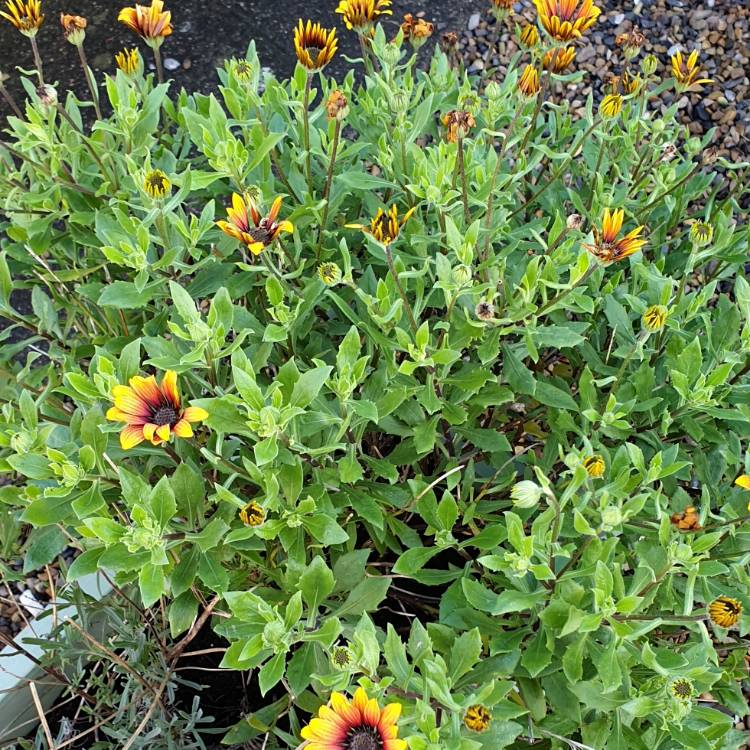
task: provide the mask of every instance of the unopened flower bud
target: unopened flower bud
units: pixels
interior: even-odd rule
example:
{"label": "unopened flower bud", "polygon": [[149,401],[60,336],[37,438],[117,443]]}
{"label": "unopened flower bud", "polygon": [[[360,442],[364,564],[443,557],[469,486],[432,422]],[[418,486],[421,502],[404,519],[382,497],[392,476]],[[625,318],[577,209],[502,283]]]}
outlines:
{"label": "unopened flower bud", "polygon": [[697,221],[692,224],[690,232],[691,241],[695,247],[704,247],[710,244],[713,238],[713,234],[714,230],[712,225],[706,222],[701,221]]}
{"label": "unopened flower bud", "polygon": [[339,284],[342,278],[342,274],[341,270],[337,264],[332,262],[326,262],[318,266],[318,274],[320,279],[325,285],[330,287]]}
{"label": "unopened flower bud", "polygon": [[383,62],[388,66],[393,67],[398,63],[402,56],[402,52],[399,46],[392,43],[387,43],[383,51],[382,56]]}
{"label": "unopened flower bud", "polygon": [[492,81],[487,84],[485,90],[485,94],[488,100],[493,101],[499,99],[501,95],[501,89],[497,82]]}
{"label": "unopened flower bud", "polygon": [[601,518],[603,527],[607,529],[611,529],[621,524],[623,519],[621,510],[615,506],[608,506],[602,511]]}
{"label": "unopened flower bud", "polygon": [[641,65],[641,69],[644,75],[648,76],[653,75],[656,70],[658,66],[658,60],[655,55],[649,54],[642,60]]}
{"label": "unopened flower bud", "polygon": [[645,312],[642,317],[642,324],[645,330],[652,333],[662,330],[665,326],[668,315],[668,308],[663,305],[651,305]]}
{"label": "unopened flower bud", "polygon": [[530,480],[522,480],[514,485],[511,490],[511,496],[514,506],[521,508],[531,508],[537,505],[541,498],[543,490],[538,484]]}
{"label": "unopened flower bud", "polygon": [[470,267],[462,264],[455,267],[452,271],[452,276],[454,281],[458,286],[462,287],[468,284],[471,280],[472,276],[472,272]]}
{"label": "unopened flower bud", "polygon": [[520,42],[522,46],[528,49],[535,47],[539,44],[540,39],[538,29],[535,24],[527,23],[520,32]]}

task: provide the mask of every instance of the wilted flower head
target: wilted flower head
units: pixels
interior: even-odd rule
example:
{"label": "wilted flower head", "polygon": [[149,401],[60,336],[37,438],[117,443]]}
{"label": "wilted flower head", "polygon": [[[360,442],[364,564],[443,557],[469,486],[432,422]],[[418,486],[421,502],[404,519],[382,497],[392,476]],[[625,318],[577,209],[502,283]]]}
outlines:
{"label": "wilted flower head", "polygon": [[702,528],[699,516],[694,506],[687,506],[682,512],[673,513],[670,517],[670,521],[680,532],[691,532],[700,530]]}
{"label": "wilted flower head", "polygon": [[295,51],[298,61],[307,69],[313,71],[321,70],[331,61],[337,49],[336,28],[326,29],[319,23],[308,20],[306,24],[300,19],[294,33],[294,43]]}
{"label": "wilted flower head", "polygon": [[608,94],[602,101],[599,108],[599,112],[602,117],[609,119],[617,117],[622,110],[623,102],[622,96],[618,94]]}
{"label": "wilted flower head", "polygon": [[595,454],[584,458],[583,465],[590,477],[595,478],[600,478],[604,475],[605,469],[605,463],[603,458],[600,454]]}
{"label": "wilted flower head", "polygon": [[517,85],[519,93],[526,98],[533,98],[537,96],[541,89],[539,78],[539,73],[534,65],[528,64],[525,67]]}
{"label": "wilted flower head", "polygon": [[739,620],[743,610],[742,604],[738,600],[722,594],[708,605],[708,614],[711,621],[718,626],[724,628],[730,628],[736,624]]}
{"label": "wilted flower head", "polygon": [[289,220],[277,221],[282,202],[281,195],[275,199],[267,216],[262,218],[253,199],[249,197],[244,198],[235,192],[232,197],[232,206],[226,210],[228,221],[216,221],[222,231],[240,241],[249,249],[252,254],[257,255],[274,242],[282,232],[292,232],[294,228]]}
{"label": "wilted flower head", "polygon": [[626,258],[641,249],[647,243],[641,236],[644,226],[638,226],[623,237],[618,239],[622,226],[625,212],[621,209],[611,212],[608,207],[604,212],[601,229],[594,227],[594,245],[584,244],[584,247],[597,257],[601,261],[607,264]]}
{"label": "wilted flower head", "polygon": [[503,19],[509,13],[516,1],[517,0],[490,0],[491,4],[491,11],[498,21]]}
{"label": "wilted flower head", "polygon": [[159,385],[153,376],[146,377],[136,376],[130,379],[129,386],[121,385],[114,386],[112,393],[114,404],[106,414],[108,420],[126,423],[120,434],[120,445],[125,450],[132,448],[147,439],[155,446],[170,440],[172,435],[184,438],[193,437],[193,431],[189,423],[206,420],[209,414],[203,409],[198,407],[182,407],[178,389],[176,372],[168,370]]}
{"label": "wilted flower head", "polygon": [[709,223],[702,221],[697,221],[692,224],[690,231],[691,242],[697,247],[705,247],[711,243],[713,236],[713,226]]}
{"label": "wilted flower head", "polygon": [[369,234],[376,240],[384,245],[390,245],[399,235],[401,228],[405,225],[416,209],[415,207],[408,210],[400,220],[399,218],[397,205],[393,204],[387,212],[380,208],[378,209],[376,214],[371,221],[369,227],[359,224],[347,224],[346,227],[360,229]]}
{"label": "wilted flower head", "polygon": [[257,503],[253,501],[245,505],[239,512],[240,519],[245,526],[252,527],[257,527],[263,524],[265,517],[265,513],[262,507]]}
{"label": "wilted flower head", "polygon": [[421,47],[434,32],[434,24],[421,18],[416,18],[410,13],[404,15],[404,20],[401,25],[401,29],[405,39],[409,41],[415,49]]}
{"label": "wilted flower head", "polygon": [[699,73],[697,65],[698,63],[699,52],[696,48],[685,60],[682,55],[678,50],[671,58],[671,64],[672,74],[676,82],[678,90],[684,91],[694,88],[698,90],[702,84],[712,83],[712,79],[702,78],[698,78]]}
{"label": "wilted flower head", "polygon": [[632,59],[638,54],[641,48],[645,43],[646,39],[640,31],[639,26],[634,26],[629,32],[623,33],[618,35],[615,40],[616,45],[622,49],[626,59]]}
{"label": "wilted flower head", "polygon": [[329,96],[326,103],[326,112],[329,120],[335,120],[340,122],[346,118],[349,112],[348,99],[341,90],[335,89]]}
{"label": "wilted flower head", "polygon": [[522,29],[519,37],[521,45],[528,49],[535,47],[539,44],[540,39],[538,29],[535,24],[527,23]]}
{"label": "wilted flower head", "polygon": [[543,59],[543,65],[545,69],[554,73],[562,73],[571,65],[576,56],[576,52],[574,46],[547,51]]}
{"label": "wilted flower head", "polygon": [[656,332],[662,330],[665,326],[668,315],[668,308],[663,305],[651,305],[644,313],[642,317],[643,328],[650,332]]}
{"label": "wilted flower head", "polygon": [[378,22],[383,15],[392,15],[390,8],[392,0],[341,0],[335,12],[341,14],[347,29],[362,33],[369,32],[374,24]]}
{"label": "wilted flower head", "polygon": [[57,90],[49,84],[43,84],[36,88],[37,97],[39,98],[39,103],[44,111],[54,110],[57,108],[58,100]]}
{"label": "wilted flower head", "polygon": [[161,199],[165,197],[171,189],[171,183],[164,172],[158,169],[154,169],[145,174],[143,186],[145,191],[152,199]]}
{"label": "wilted flower head", "polygon": [[495,307],[491,302],[482,300],[475,306],[475,314],[480,320],[487,321],[493,319],[495,314]]}
{"label": "wilted flower head", "polygon": [[593,0],[534,0],[540,23],[550,36],[558,42],[569,42],[581,37],[584,32],[593,25],[601,12],[599,8],[593,5]]}
{"label": "wilted flower head", "polygon": [[702,163],[705,165],[712,165],[718,160],[719,156],[719,150],[716,146],[712,146],[705,149],[702,154]]}
{"label": "wilted flower head", "polygon": [[406,741],[398,738],[398,721],[401,711],[401,705],[393,702],[381,709],[376,700],[368,698],[366,691],[360,687],[356,691],[352,700],[348,701],[343,694],[336,692],[331,693],[329,705],[322,705],[317,717],[312,719],[301,731],[302,738],[308,741],[309,747],[321,750],[340,750],[345,747],[349,750],[406,750]]}
{"label": "wilted flower head", "polygon": [[469,730],[480,733],[486,731],[490,726],[492,719],[489,709],[483,705],[479,704],[475,704],[468,708],[464,716],[464,724]]}
{"label": "wilted flower head", "polygon": [[0,17],[4,18],[23,34],[29,37],[35,36],[42,24],[44,17],[41,11],[41,0],[7,0],[5,2],[8,12],[0,11]]}
{"label": "wilted flower head", "polygon": [[521,508],[530,508],[536,506],[541,498],[543,492],[542,487],[535,482],[530,480],[523,480],[516,483],[512,488],[510,494],[514,505]]}
{"label": "wilted flower head", "polygon": [[172,34],[171,12],[163,10],[164,0],[152,0],[151,6],[148,7],[138,4],[133,7],[122,8],[117,19],[140,36],[152,47],[157,47],[161,45],[166,37]]}
{"label": "wilted flower head", "polygon": [[681,701],[689,702],[693,695],[693,686],[691,681],[685,678],[678,678],[673,681],[670,686],[670,691],[674,697]]}
{"label": "wilted flower head", "polygon": [[660,159],[661,162],[667,163],[673,160],[677,153],[677,147],[672,143],[668,143],[662,148],[662,153]]}
{"label": "wilted flower head", "polygon": [[115,55],[115,60],[118,67],[125,74],[132,77],[140,74],[143,70],[143,60],[137,48],[126,48]]}
{"label": "wilted flower head", "polygon": [[87,27],[87,19],[80,16],[60,13],[60,21],[66,40],[72,44],[77,45],[82,44],[85,38],[85,30]]}
{"label": "wilted flower head", "polygon": [[444,32],[441,36],[441,41],[440,45],[442,50],[447,53],[455,51],[458,45],[458,34],[454,31],[450,31],[448,32]]}
{"label": "wilted flower head", "polygon": [[319,265],[318,268],[318,275],[321,281],[327,286],[334,286],[341,282],[342,274],[340,267],[335,262],[327,262]]}
{"label": "wilted flower head", "polygon": [[474,117],[470,112],[463,110],[453,110],[442,116],[442,122],[448,129],[446,138],[450,142],[455,143],[464,138],[468,135],[470,131],[476,124]]}
{"label": "wilted flower head", "polygon": [[581,229],[583,225],[583,218],[580,214],[574,213],[568,216],[566,221],[566,225],[568,229],[573,231],[577,231]]}

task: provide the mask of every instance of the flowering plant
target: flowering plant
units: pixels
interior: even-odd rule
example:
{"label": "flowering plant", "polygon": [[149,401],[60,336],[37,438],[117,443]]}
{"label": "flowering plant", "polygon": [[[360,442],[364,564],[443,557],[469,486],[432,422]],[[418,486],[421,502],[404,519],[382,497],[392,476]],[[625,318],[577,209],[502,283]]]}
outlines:
{"label": "flowering plant", "polygon": [[[264,73],[254,46],[219,70],[219,95],[176,93],[147,73],[137,52],[125,51],[101,88],[102,116],[90,127],[87,106],[72,95],[55,101],[27,81],[28,100],[1,144],[0,315],[4,316],[0,465],[9,478],[1,499],[31,529],[26,552],[44,565],[70,543],[80,552],[67,574],[69,584],[100,569],[154,612],[181,646],[164,650],[172,667],[206,621],[226,642],[220,667],[247,672],[259,702],[227,735],[228,744],[272,736],[279,746],[326,750],[472,750],[482,748],[740,748],[746,744],[731,715],[746,715],[742,650],[750,622],[748,485],[733,480],[749,471],[750,286],[745,278],[747,185],[731,176],[743,166],[717,159],[678,123],[676,104],[661,114],[651,99],[666,86],[702,85],[694,55],[673,62],[674,82],[647,59],[636,79],[637,37],[630,36],[622,70],[635,84],[573,111],[567,98],[550,94],[571,79],[575,50],[600,13],[590,0],[536,0],[540,23],[502,80],[474,80],[455,57],[423,43],[432,27],[410,17],[391,41],[382,24],[394,10],[388,0],[341,0],[336,11],[361,44],[360,74],[335,81],[324,68],[336,54],[336,32],[301,20],[288,38],[301,63],[287,82]],[[172,28],[169,12],[158,2],[119,13],[157,54]],[[30,295],[30,313],[16,306],[23,293]],[[495,2],[500,19],[512,6]]]}

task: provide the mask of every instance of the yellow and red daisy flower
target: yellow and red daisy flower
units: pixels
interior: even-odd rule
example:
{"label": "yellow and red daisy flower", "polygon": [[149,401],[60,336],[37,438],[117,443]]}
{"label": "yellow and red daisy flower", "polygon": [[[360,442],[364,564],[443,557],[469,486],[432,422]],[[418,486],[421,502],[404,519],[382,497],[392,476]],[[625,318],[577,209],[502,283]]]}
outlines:
{"label": "yellow and red daisy flower", "polygon": [[607,208],[604,213],[601,230],[594,228],[594,245],[584,244],[584,247],[604,263],[611,263],[625,258],[635,253],[648,243],[641,237],[644,227],[638,226],[623,237],[618,239],[623,223],[624,211],[619,209],[612,212]]}
{"label": "yellow and red daisy flower", "polygon": [[348,30],[354,30],[360,33],[368,32],[381,16],[393,14],[389,7],[393,4],[391,0],[340,0],[335,12],[340,14]]}
{"label": "yellow and red daisy flower", "polygon": [[309,724],[302,729],[301,736],[307,741],[306,750],[406,750],[408,744],[403,739],[399,739],[397,722],[401,712],[401,705],[393,702],[381,709],[376,699],[368,697],[364,689],[358,688],[352,700],[348,701],[344,695],[334,692],[331,696],[330,705],[320,706],[318,717],[312,718]]}
{"label": "yellow and red daisy flower", "polygon": [[346,224],[348,228],[360,229],[369,234],[376,240],[384,245],[390,245],[399,235],[401,228],[405,225],[416,209],[411,207],[399,220],[398,209],[394,203],[387,212],[379,208],[375,216],[371,221],[369,227],[359,224]]}
{"label": "yellow and red daisy flower", "polygon": [[543,27],[554,40],[561,42],[569,42],[581,37],[584,32],[593,25],[601,12],[598,7],[593,5],[593,0],[534,0],[537,9],[539,21]]}
{"label": "yellow and red daisy flower", "polygon": [[297,58],[302,65],[309,70],[315,71],[322,70],[333,58],[337,49],[338,42],[335,28],[329,29],[324,28],[320,23],[313,23],[309,19],[305,25],[300,18],[294,32],[294,45]]}
{"label": "yellow and red daisy flower", "polygon": [[0,17],[4,18],[8,21],[18,30],[25,35],[30,37],[35,36],[42,24],[44,17],[41,11],[41,0],[6,0],[6,5],[8,12],[0,11]]}
{"label": "yellow and red daisy flower", "polygon": [[287,220],[278,222],[277,218],[282,204],[281,196],[277,197],[273,203],[271,209],[266,217],[262,217],[254,201],[250,198],[245,198],[234,192],[232,199],[232,207],[227,209],[227,215],[228,221],[220,221],[216,222],[222,231],[243,243],[254,255],[258,255],[276,239],[283,232],[292,232],[294,228],[292,223]]}
{"label": "yellow and red daisy flower", "polygon": [[159,385],[154,377],[133,376],[129,381],[129,385],[116,385],[113,389],[114,406],[107,411],[106,418],[112,421],[122,422],[126,424],[120,434],[120,444],[125,451],[147,440],[156,445],[169,441],[173,434],[178,437],[188,438],[193,436],[193,431],[190,423],[205,420],[209,415],[203,408],[189,406],[183,409],[177,385],[177,376],[175,371],[168,370]]}
{"label": "yellow and red daisy flower", "polygon": [[166,36],[172,35],[171,12],[163,10],[163,0],[153,0],[150,7],[137,4],[133,7],[122,8],[117,19],[124,24],[152,45],[160,45]]}

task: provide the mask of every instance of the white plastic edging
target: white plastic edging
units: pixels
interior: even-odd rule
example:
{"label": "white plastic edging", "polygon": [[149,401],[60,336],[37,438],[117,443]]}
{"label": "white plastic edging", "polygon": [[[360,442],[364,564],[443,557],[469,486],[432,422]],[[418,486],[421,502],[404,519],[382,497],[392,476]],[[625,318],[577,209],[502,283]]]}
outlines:
{"label": "white plastic edging", "polygon": [[[41,702],[45,710],[49,709],[63,690],[64,685],[48,675],[24,653],[20,653],[9,645],[0,652],[0,744],[26,735],[40,722],[33,701],[28,682],[34,681]],[[30,642],[47,638],[56,622],[51,613],[53,605],[48,605],[43,611],[47,616],[35,619],[13,639],[34,657],[42,660],[45,652],[40,645]],[[100,573],[93,573],[82,578],[76,583],[85,594],[98,600],[108,595],[112,589],[108,580]],[[63,618],[77,619],[77,612],[74,606],[64,600],[55,601],[58,622]]]}

